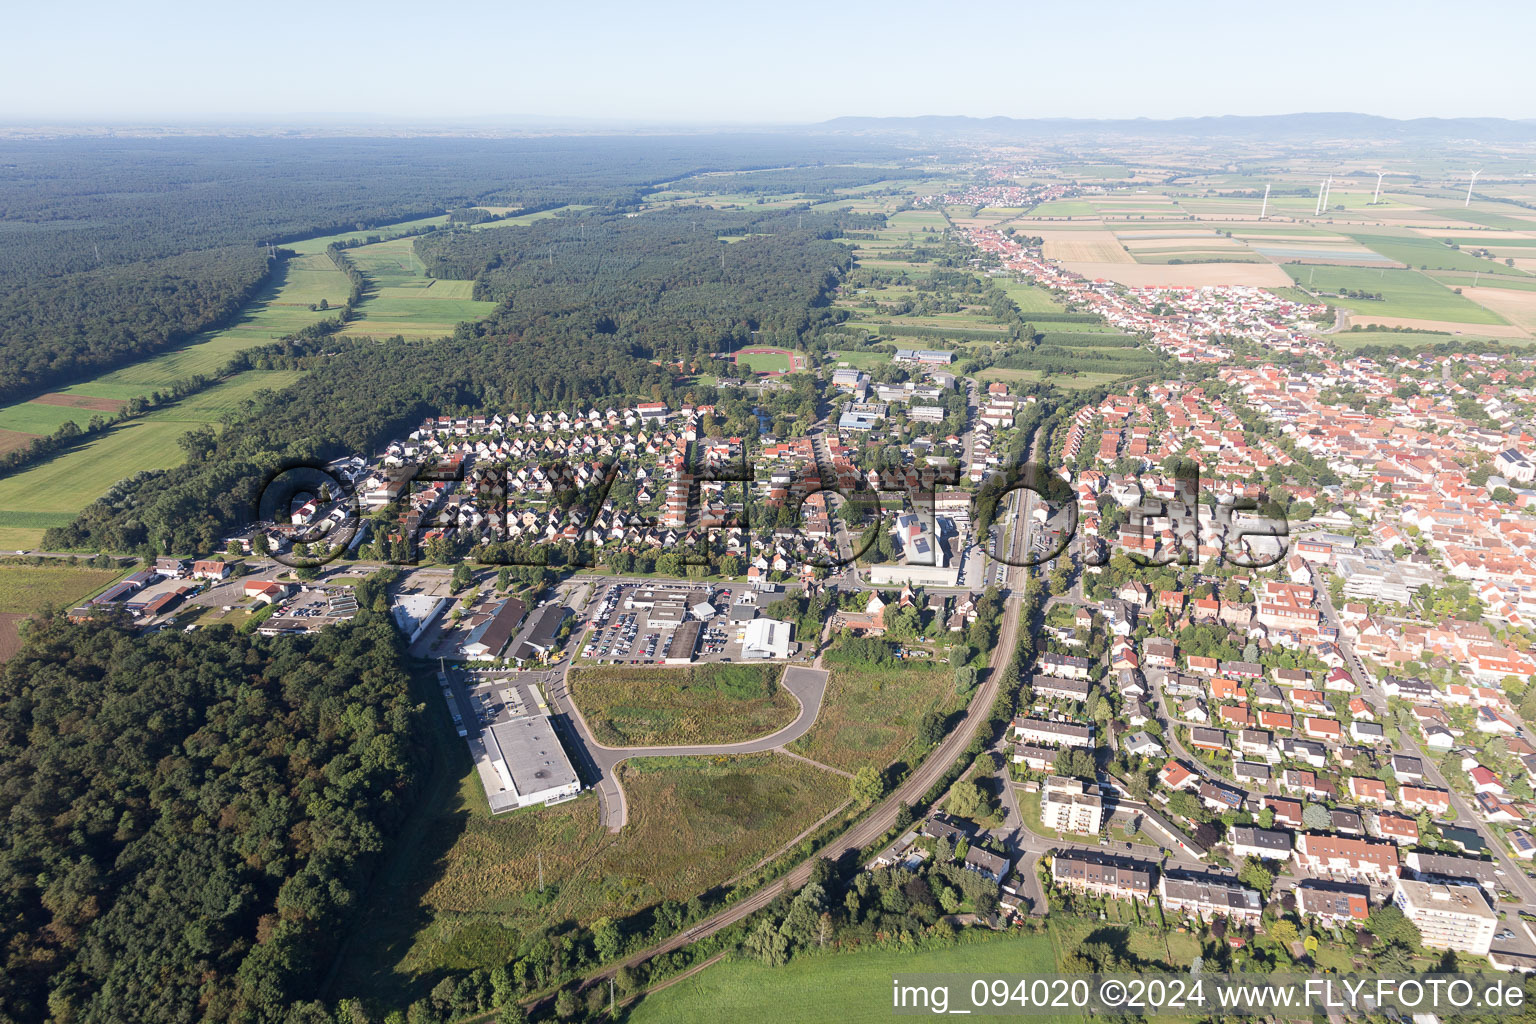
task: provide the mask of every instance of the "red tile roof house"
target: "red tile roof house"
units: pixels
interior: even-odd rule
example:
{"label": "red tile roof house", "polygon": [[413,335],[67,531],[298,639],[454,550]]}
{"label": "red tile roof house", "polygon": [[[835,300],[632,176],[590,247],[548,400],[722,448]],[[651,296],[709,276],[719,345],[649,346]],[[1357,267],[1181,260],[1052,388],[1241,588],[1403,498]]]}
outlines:
{"label": "red tile roof house", "polygon": [[1247,693],[1243,686],[1233,680],[1225,678],[1213,678],[1210,684],[1210,690],[1213,699],[1239,702],[1247,702]]}
{"label": "red tile roof house", "polygon": [[193,563],[193,577],[222,580],[228,577],[232,567],[227,563],[215,560],[198,560]]}
{"label": "red tile roof house", "polygon": [[1259,710],[1257,714],[1258,724],[1266,729],[1291,731],[1294,727],[1293,716],[1287,713],[1264,710]]}
{"label": "red tile roof house", "polygon": [[1392,806],[1394,802],[1385,783],[1378,779],[1360,776],[1354,776],[1349,779],[1349,790],[1352,797],[1360,801],[1369,801],[1384,806]]}
{"label": "red tile roof house", "polygon": [[1266,796],[1262,799],[1262,806],[1273,811],[1276,823],[1284,824],[1293,827],[1300,827],[1303,823],[1303,804],[1299,801],[1280,797]]}
{"label": "red tile roof house", "polygon": [[1389,813],[1380,813],[1377,819],[1379,832],[1383,838],[1391,839],[1401,845],[1409,845],[1417,843],[1419,838],[1419,831],[1416,819]]}
{"label": "red tile roof house", "polygon": [[1474,786],[1474,793],[1491,793],[1503,795],[1505,790],[1497,775],[1485,766],[1479,765],[1473,768],[1469,774]]}
{"label": "red tile roof house", "polygon": [[1365,878],[1380,882],[1396,879],[1400,875],[1401,867],[1395,843],[1368,839],[1315,833],[1303,833],[1298,840],[1295,852],[1298,867],[1317,875],[1327,875],[1332,877]]}
{"label": "red tile roof house", "polygon": [[1399,787],[1398,802],[1404,809],[1413,810],[1426,809],[1436,818],[1444,816],[1450,809],[1449,791],[1433,788],[1404,785]]}
{"label": "red tile roof house", "polygon": [[273,581],[249,581],[243,585],[243,595],[251,598],[258,604],[269,604],[282,600],[290,592],[287,585]]}
{"label": "red tile roof house", "polygon": [[1190,673],[1205,675],[1211,677],[1215,676],[1219,666],[1219,659],[1199,656],[1192,656],[1188,659]]}
{"label": "red tile roof house", "polygon": [[1159,772],[1158,779],[1167,788],[1177,790],[1195,786],[1199,781],[1199,776],[1176,760],[1170,759]]}
{"label": "red tile roof house", "polygon": [[1253,716],[1245,706],[1223,705],[1218,708],[1219,717],[1224,724],[1229,724],[1241,728],[1248,728],[1254,724]]}
{"label": "red tile roof house", "polygon": [[1291,692],[1290,698],[1293,706],[1297,708],[1322,712],[1330,711],[1330,707],[1321,692],[1308,689],[1295,688]]}
{"label": "red tile roof house", "polygon": [[1342,730],[1339,722],[1332,719],[1309,717],[1304,720],[1304,734],[1311,738],[1335,742],[1342,741]]}

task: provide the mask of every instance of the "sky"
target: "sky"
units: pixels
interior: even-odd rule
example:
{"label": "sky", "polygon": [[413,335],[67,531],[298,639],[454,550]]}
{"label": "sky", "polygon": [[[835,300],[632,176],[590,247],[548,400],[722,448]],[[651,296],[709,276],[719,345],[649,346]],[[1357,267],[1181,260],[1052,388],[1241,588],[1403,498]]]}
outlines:
{"label": "sky", "polygon": [[532,119],[670,124],[808,123],[845,115],[900,116],[928,114],[1029,117],[1139,117],[1353,111],[1396,117],[1493,116],[1536,119],[1529,50],[1536,39],[1536,3],[1526,0],[1472,4],[1292,0],[1275,4],[1224,2],[926,2],[849,0],[751,5],[655,0],[651,3],[403,2],[187,2],[81,0],[73,4],[24,4],[7,12],[5,60],[0,62],[0,121],[299,122],[337,116],[441,124]]}

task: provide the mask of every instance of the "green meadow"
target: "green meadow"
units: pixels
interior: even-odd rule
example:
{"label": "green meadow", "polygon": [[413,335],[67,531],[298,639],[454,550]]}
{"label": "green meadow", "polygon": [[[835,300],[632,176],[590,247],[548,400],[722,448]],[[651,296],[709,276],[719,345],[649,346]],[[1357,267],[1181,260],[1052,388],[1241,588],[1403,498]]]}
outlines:
{"label": "green meadow", "polygon": [[173,405],[128,422],[68,452],[0,479],[0,527],[35,530],[38,536],[16,538],[37,542],[44,527],[67,524],[76,514],[118,481],[142,471],[170,468],[180,464],[186,458],[176,439],[191,428],[215,422],[261,390],[283,388],[301,376],[301,371],[248,371]]}
{"label": "green meadow", "polygon": [[451,334],[458,323],[482,318],[495,308],[496,303],[472,300],[472,282],[428,278],[424,265],[415,254],[412,238],[400,238],[347,250],[347,257],[369,281],[370,287],[357,309],[358,317],[346,326],[345,333],[356,336],[388,337],[398,334],[408,337],[439,337]]}
{"label": "green meadow", "polygon": [[1451,248],[1438,239],[1419,236],[1363,234],[1352,233],[1348,236],[1377,253],[1416,268],[1428,268],[1432,270],[1462,270],[1486,275],[1497,274],[1529,279],[1533,276],[1491,260],[1480,259],[1462,251]]}
{"label": "green meadow", "polygon": [[1009,281],[999,281],[1000,285],[1008,296],[1017,304],[1021,312],[1025,313],[1062,311],[1066,307],[1054,298],[1047,289],[1027,282]]}
{"label": "green meadow", "polygon": [[[309,311],[322,298],[335,307],[347,299],[349,283],[325,255],[295,257],[276,270],[269,282],[226,329],[201,333],[182,346],[60,389],[65,395],[122,401],[152,394],[155,390],[199,374],[212,375],[222,369],[236,352],[280,339],[318,321],[337,315],[333,312]],[[0,407],[0,428],[46,435],[70,418],[83,427],[96,411],[51,405],[32,401]]]}
{"label": "green meadow", "polygon": [[[986,937],[967,937],[952,947],[931,950],[905,951],[874,949],[818,956],[803,955],[780,967],[770,967],[745,959],[728,959],[643,999],[627,1018],[630,1024],[688,1021],[698,1024],[756,1024],[817,1024],[824,1021],[855,1022],[884,1022],[893,1018],[893,978],[922,974],[952,974],[956,976],[1046,974],[1056,971],[1056,947],[1049,933],[1020,932]],[[948,1008],[957,1010],[969,1007],[969,986],[958,986]],[[1083,1014],[1035,1017],[1042,1022],[1084,1020]]]}

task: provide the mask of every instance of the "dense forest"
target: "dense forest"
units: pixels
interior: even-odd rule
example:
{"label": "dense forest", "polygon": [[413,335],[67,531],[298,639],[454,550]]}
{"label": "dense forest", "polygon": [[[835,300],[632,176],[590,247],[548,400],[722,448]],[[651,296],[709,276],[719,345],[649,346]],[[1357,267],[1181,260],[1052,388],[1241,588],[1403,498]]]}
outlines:
{"label": "dense forest", "polygon": [[0,402],[24,399],[88,373],[101,372],[142,359],[186,340],[198,332],[231,319],[253,297],[269,274],[267,251],[251,246],[229,246],[116,267],[38,280],[25,287],[0,290]]}
{"label": "dense forest", "polygon": [[[15,400],[150,355],[234,314],[254,293],[267,271],[262,245],[372,227],[484,204],[541,210],[576,204],[598,209],[630,209],[662,182],[710,171],[782,166],[793,152],[799,160],[899,159],[903,154],[882,144],[754,134],[750,136],[503,139],[67,139],[0,142],[0,401]],[[876,180],[888,172],[871,168],[809,167],[809,180]]]}
{"label": "dense forest", "polygon": [[[537,260],[533,248],[503,239],[526,229],[421,236],[418,242],[437,270],[472,257],[488,263],[481,287],[513,295],[484,322],[460,325],[454,338],[428,342],[373,342],[324,337],[252,350],[243,357],[254,367],[305,367],[312,371],[286,390],[246,405],[231,428],[194,430],[181,439],[189,459],[174,469],[144,473],[119,483],[67,527],[50,529],[44,542],[48,547],[189,553],[213,551],[232,528],[251,520],[261,484],[282,465],[372,450],[384,440],[410,431],[428,412],[515,411],[660,400],[678,404],[680,377],[671,363],[748,340],[756,329],[790,340],[833,316],[821,304],[849,260],[845,247],[820,235],[835,232],[835,223],[781,216],[749,226],[779,228],[726,246],[700,227],[696,242],[687,215],[656,215],[650,228],[617,230],[652,218],[581,218],[588,226],[571,223],[529,237],[565,240],[553,259]],[[719,228],[740,230],[740,217]],[[480,242],[482,235],[500,239],[494,246]],[[703,401],[708,390],[691,389]]]}
{"label": "dense forest", "polygon": [[705,171],[781,167],[790,162],[902,160],[907,153],[884,144],[855,140],[760,133],[749,135],[487,139],[421,138],[84,138],[0,142],[0,287],[18,280],[121,264],[232,244],[274,243],[365,228],[478,204],[544,209],[572,203],[608,207],[631,205],[654,185]]}
{"label": "dense forest", "polygon": [[364,612],[352,623],[305,638],[264,639],[223,629],[141,636],[108,621],[70,624],[60,616],[37,624],[0,676],[0,848],[1,1020],[99,1022],[279,1022],[294,1001],[311,998],[378,854],[410,803],[416,778],[419,708],[410,698],[397,635],[381,613],[382,581],[375,577],[360,588]]}
{"label": "dense forest", "polygon": [[517,230],[438,232],[415,239],[415,249],[433,276],[476,280],[476,297],[506,303],[485,328],[516,340],[534,333],[544,336],[606,336],[660,358],[687,360],[757,340],[792,344],[816,325],[836,322],[828,306],[830,295],[852,263],[850,248],[835,241],[846,227],[879,224],[884,218],[866,214],[742,213],[682,208],[648,211],[641,216],[557,217]]}

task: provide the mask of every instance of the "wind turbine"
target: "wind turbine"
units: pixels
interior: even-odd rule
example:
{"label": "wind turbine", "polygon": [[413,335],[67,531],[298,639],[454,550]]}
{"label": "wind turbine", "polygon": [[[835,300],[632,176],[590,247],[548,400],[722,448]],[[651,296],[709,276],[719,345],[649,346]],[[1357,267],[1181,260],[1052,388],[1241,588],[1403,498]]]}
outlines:
{"label": "wind turbine", "polygon": [[1267,201],[1269,197],[1271,186],[1270,184],[1266,184],[1265,192],[1261,206],[1261,211],[1258,219],[1262,221],[1265,217],[1267,209]]}
{"label": "wind turbine", "polygon": [[1323,209],[1325,198],[1325,193],[1327,185],[1327,180],[1320,184],[1316,205],[1315,203],[1315,216],[1320,216]]}
{"label": "wind turbine", "polygon": [[1384,177],[1384,172],[1378,172],[1378,180],[1373,198],[1372,205],[1378,205],[1380,201],[1380,197],[1383,177]]}
{"label": "wind turbine", "polygon": [[1472,173],[1469,183],[1466,199],[1464,203],[1464,208],[1469,207],[1476,178],[1480,173],[1480,169]]}

